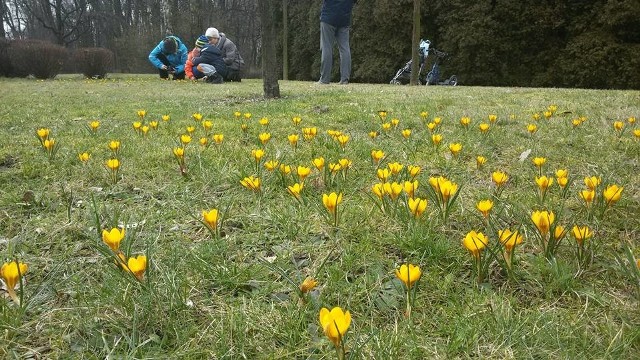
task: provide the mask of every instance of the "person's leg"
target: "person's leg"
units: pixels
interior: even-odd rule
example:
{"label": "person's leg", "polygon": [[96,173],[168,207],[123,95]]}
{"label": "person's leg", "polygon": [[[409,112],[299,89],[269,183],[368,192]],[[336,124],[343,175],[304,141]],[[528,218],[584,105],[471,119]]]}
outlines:
{"label": "person's leg", "polygon": [[340,83],[345,84],[349,82],[351,71],[351,57],[349,39],[350,27],[348,26],[337,29],[336,36],[337,41],[339,50],[340,60]]}
{"label": "person's leg", "polygon": [[228,69],[227,74],[224,78],[225,81],[237,82],[241,82],[240,70],[230,69]]}
{"label": "person's leg", "polygon": [[320,42],[321,54],[320,83],[330,83],[331,79],[331,75],[333,59],[333,45],[336,39],[335,34],[336,29],[335,27],[321,21],[320,26]]}
{"label": "person's leg", "polygon": [[185,72],[181,72],[183,73],[174,73],[173,78],[173,80],[184,80],[185,78],[185,74],[186,76]]}
{"label": "person's leg", "polygon": [[[162,53],[157,56],[158,61],[159,60],[165,65],[169,67],[171,66],[170,62],[169,61],[164,54],[163,55]],[[163,69],[159,69],[159,74],[162,79],[168,79],[169,75],[168,71]]]}
{"label": "person's leg", "polygon": [[202,63],[197,66],[197,69],[205,75],[207,83],[208,82],[217,84],[225,82],[223,76],[219,73],[218,73],[214,65],[206,64]]}
{"label": "person's leg", "polygon": [[159,69],[159,75],[161,79],[168,79],[169,75],[168,71],[167,70]]}
{"label": "person's leg", "polygon": [[202,63],[196,66],[197,70],[203,73],[207,77],[212,75],[217,72],[214,66],[209,64]]}

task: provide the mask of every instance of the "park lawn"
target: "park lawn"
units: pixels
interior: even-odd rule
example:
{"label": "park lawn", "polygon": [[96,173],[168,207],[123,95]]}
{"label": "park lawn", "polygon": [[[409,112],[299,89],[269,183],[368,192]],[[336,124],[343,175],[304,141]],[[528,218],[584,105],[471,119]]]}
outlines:
{"label": "park lawn", "polygon": [[[347,355],[356,358],[634,358],[640,350],[640,272],[628,254],[640,257],[640,123],[640,91],[471,87],[419,87],[361,84],[319,86],[310,82],[280,81],[282,99],[263,101],[261,80],[219,85],[165,81],[150,75],[120,75],[104,80],[84,80],[74,74],[54,80],[0,79],[0,205],[0,257],[3,262],[17,260],[29,266],[17,291],[23,302],[19,305],[0,289],[0,358],[190,358],[215,359],[332,358],[338,354],[319,326],[319,309],[339,307],[350,311],[352,322],[343,340]],[[416,196],[429,201],[425,213],[416,220],[409,213],[404,192],[395,200],[373,194],[379,171],[396,162],[404,168],[387,182],[410,180],[407,165],[420,166]],[[569,230],[552,256],[546,256],[531,215],[534,210],[554,211],[556,223]],[[146,254],[146,271],[140,280],[121,268],[113,251],[103,242],[101,231],[124,227],[126,235],[119,248],[126,258]],[[461,243],[471,230],[486,233],[490,244],[483,254],[487,272],[480,282],[471,254]],[[423,275],[416,286],[410,318],[406,316],[405,288],[393,271],[407,262],[420,266]],[[428,180],[443,175],[458,186],[457,197],[444,217]],[[514,251],[513,271],[505,271],[498,229],[518,230],[525,239]],[[572,226],[588,226],[592,232],[580,261]],[[298,180],[297,166],[310,167],[299,201],[286,190]],[[592,175],[601,180],[589,207],[579,195]],[[342,193],[336,219],[323,207],[323,194]],[[214,231],[206,227],[201,212],[217,208],[221,214]],[[620,199],[607,205],[602,192],[613,183],[623,188]],[[541,174],[555,179],[543,199],[533,178]],[[318,287],[302,297],[297,286],[308,276],[317,279]],[[45,127],[56,144],[48,153],[35,133]],[[491,198],[494,205],[487,221],[475,207],[478,201]],[[499,192],[492,180],[493,171],[507,172],[510,180]],[[247,190],[240,182],[251,175],[261,179],[260,191]],[[292,167],[292,174],[264,168],[271,159]],[[569,175],[565,192],[558,186],[555,172],[565,168]],[[117,175],[104,165],[112,157],[121,161]],[[149,127],[155,120],[157,129],[134,131],[134,121]],[[327,168],[341,161],[349,167],[332,174]],[[173,151],[184,148],[184,172]],[[112,140],[121,141],[117,156],[107,147]],[[385,152],[377,165],[371,158],[372,149]],[[193,127],[190,144],[180,142],[188,127]],[[305,140],[303,128],[315,128],[318,135]],[[459,142],[463,149],[454,157],[448,147]],[[318,171],[311,160],[324,158],[324,170]],[[547,160],[539,170],[531,161],[537,156]],[[266,154],[257,162],[251,152],[260,149]],[[433,133],[444,137],[438,147],[432,143]],[[432,134],[428,127],[437,117],[441,121]],[[263,132],[271,135],[265,145],[258,138]],[[78,158],[83,151],[91,155],[85,163]],[[459,121],[465,116],[471,120],[466,129]],[[214,144],[215,135],[225,135],[221,144]],[[287,136],[299,135],[295,148]],[[488,132],[478,130],[481,123],[489,124]],[[476,156],[487,158],[479,169]],[[548,120],[543,113],[555,108]],[[99,121],[95,132],[88,124]],[[211,121],[210,131],[201,123]]]}

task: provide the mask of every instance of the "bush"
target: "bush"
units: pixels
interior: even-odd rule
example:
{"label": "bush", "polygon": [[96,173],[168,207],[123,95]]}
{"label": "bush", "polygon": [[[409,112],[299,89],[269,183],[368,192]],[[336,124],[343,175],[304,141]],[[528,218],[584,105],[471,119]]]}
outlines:
{"label": "bush", "polygon": [[77,68],[86,78],[104,78],[109,70],[111,70],[113,65],[113,51],[103,48],[82,48],[75,51],[73,58]]}
{"label": "bush", "polygon": [[39,79],[43,79],[54,78],[60,71],[68,55],[67,51],[64,47],[50,43],[38,40],[17,40],[12,42],[8,52],[11,63],[13,67],[18,74],[29,74]]}
{"label": "bush", "polygon": [[9,55],[8,54],[8,50],[10,46],[10,41],[4,38],[0,38],[0,76],[8,77],[12,76],[12,67],[10,61]]}
{"label": "bush", "polygon": [[22,71],[14,66],[11,57],[11,48],[15,42],[7,39],[0,39],[0,76],[11,77],[25,77],[30,74]]}

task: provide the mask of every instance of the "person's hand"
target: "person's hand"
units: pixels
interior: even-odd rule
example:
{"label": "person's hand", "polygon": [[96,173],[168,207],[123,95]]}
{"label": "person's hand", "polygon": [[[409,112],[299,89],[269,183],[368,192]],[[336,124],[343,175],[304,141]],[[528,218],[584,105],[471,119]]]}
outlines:
{"label": "person's hand", "polygon": [[169,70],[169,67],[168,66],[163,64],[161,68],[163,70]]}

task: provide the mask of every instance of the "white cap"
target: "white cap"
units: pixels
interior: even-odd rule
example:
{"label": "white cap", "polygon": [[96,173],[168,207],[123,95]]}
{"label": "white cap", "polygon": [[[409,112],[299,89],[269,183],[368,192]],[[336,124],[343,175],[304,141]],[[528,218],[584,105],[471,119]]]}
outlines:
{"label": "white cap", "polygon": [[205,33],[205,36],[209,38],[220,38],[218,30],[215,28],[211,27],[207,29]]}

